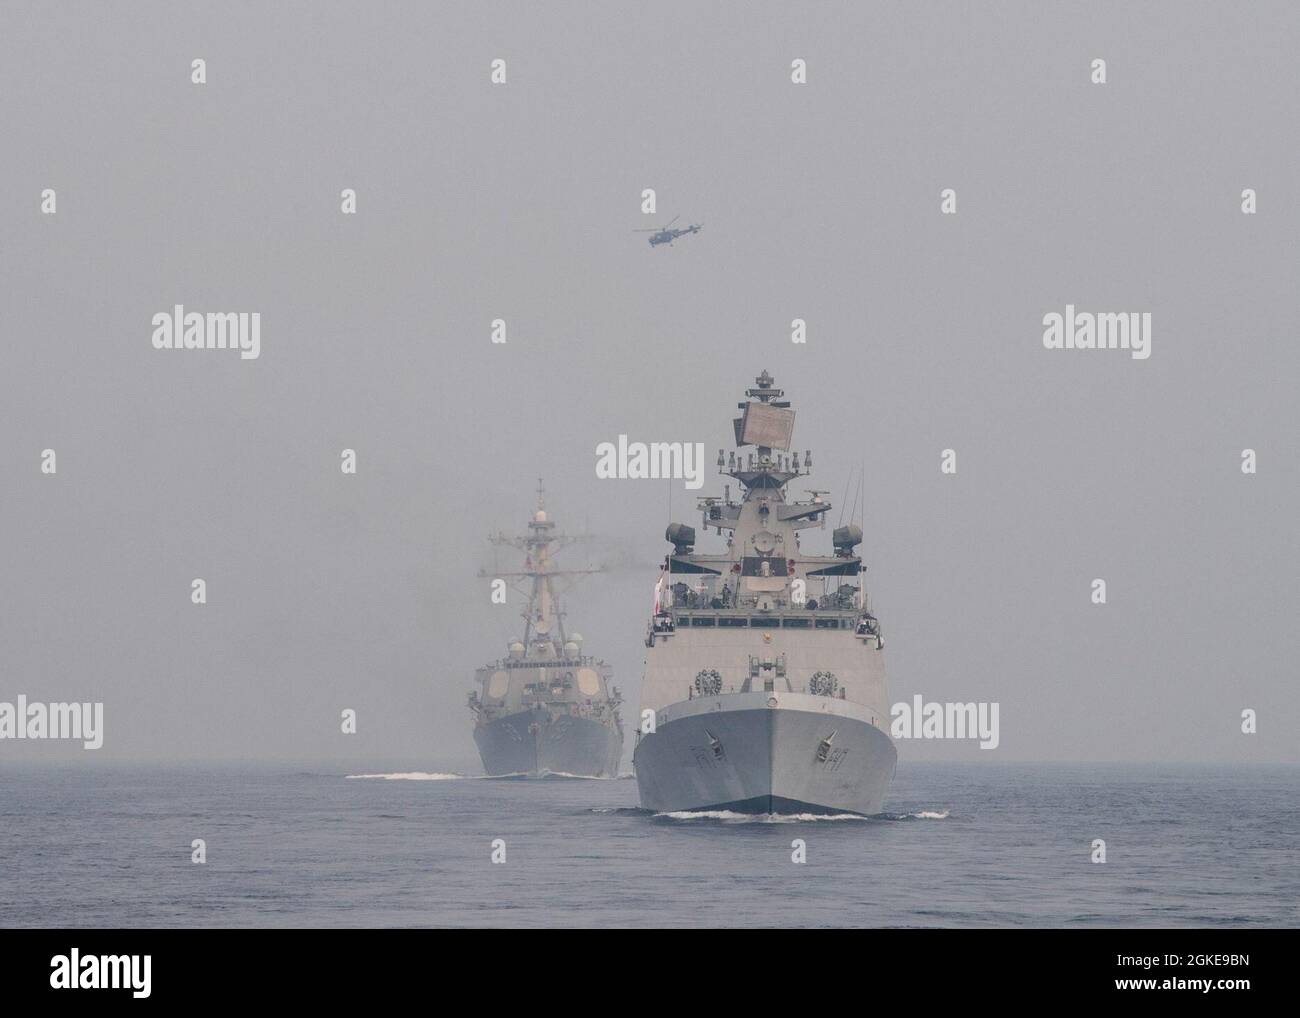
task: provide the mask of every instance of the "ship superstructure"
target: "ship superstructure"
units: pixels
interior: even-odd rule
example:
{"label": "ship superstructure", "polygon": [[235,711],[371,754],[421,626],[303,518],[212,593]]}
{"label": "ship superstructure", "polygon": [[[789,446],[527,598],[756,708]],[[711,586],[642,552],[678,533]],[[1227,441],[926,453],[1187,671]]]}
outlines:
{"label": "ship superstructure", "polygon": [[582,636],[567,630],[559,598],[562,584],[596,571],[557,569],[552,554],[575,539],[558,534],[545,509],[544,494],[539,480],[536,509],[524,535],[515,538],[500,533],[490,538],[494,545],[514,547],[524,555],[523,570],[512,572],[485,571],[480,575],[507,583],[524,601],[522,638],[510,643],[507,656],[476,670],[477,689],[469,694],[469,706],[475,717],[474,735],[486,773],[491,776],[616,778],[623,747],[620,692],[612,683],[612,669],[605,662],[584,653]]}
{"label": "ship superstructure", "polygon": [[792,451],[795,414],[768,372],[760,374],[733,424],[737,451],[718,453],[719,472],[739,482],[739,496],[701,497],[702,529],[715,531],[726,547],[717,553],[696,552],[696,528],[673,522],[665,534],[672,547],[662,566],[646,638],[647,648],[634,762],[642,806],[657,811],[729,810],[754,813],[878,813],[895,770],[896,750],[890,737],[881,627],[871,610],[860,578],[865,569],[855,549],[864,539],[861,527],[852,523],[832,530],[832,555],[814,555],[802,549],[801,534],[810,528],[824,528],[832,504],[812,489],[806,501],[787,501],[787,488],[811,472],[812,453]]}

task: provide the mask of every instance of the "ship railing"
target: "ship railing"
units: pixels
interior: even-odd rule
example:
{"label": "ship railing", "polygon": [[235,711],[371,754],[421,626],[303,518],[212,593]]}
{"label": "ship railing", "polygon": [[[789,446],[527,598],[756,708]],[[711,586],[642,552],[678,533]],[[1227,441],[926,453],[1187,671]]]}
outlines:
{"label": "ship railing", "polygon": [[582,655],[576,658],[561,657],[551,658],[505,659],[499,663],[503,669],[529,669],[595,666],[600,664],[593,656]]}
{"label": "ship railing", "polygon": [[675,624],[683,628],[739,628],[825,630],[854,630],[860,613],[850,609],[834,609],[811,611],[795,607],[765,611],[741,608],[727,609],[692,609],[674,608],[673,615]]}
{"label": "ship railing", "polygon": [[703,699],[736,693],[767,692],[785,692],[822,697],[833,700],[847,700],[847,690],[839,685],[830,692],[812,689],[809,683],[795,683],[785,676],[749,676],[738,687],[734,684],[725,684],[715,691],[697,689],[694,683],[687,683],[686,688],[688,702],[698,698]]}
{"label": "ship railing", "polygon": [[814,611],[846,611],[861,610],[861,588],[847,585],[847,593],[832,591],[816,594],[810,591],[802,601],[795,602],[788,591],[768,592],[759,594],[733,591],[729,586],[718,590],[705,585],[691,590],[686,584],[679,584],[679,589],[672,591],[669,606],[673,611],[690,610],[753,610],[763,602],[769,602],[784,610]]}

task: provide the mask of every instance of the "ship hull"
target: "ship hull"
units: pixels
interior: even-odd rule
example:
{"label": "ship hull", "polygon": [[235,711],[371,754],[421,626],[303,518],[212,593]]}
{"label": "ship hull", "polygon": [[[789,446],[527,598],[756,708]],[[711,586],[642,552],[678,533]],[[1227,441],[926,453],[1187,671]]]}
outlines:
{"label": "ship hull", "polygon": [[552,718],[546,710],[530,710],[505,716],[475,727],[474,735],[485,771],[489,776],[532,778],[616,778],[622,754],[622,731],[587,718],[564,715]]}
{"label": "ship hull", "polygon": [[642,807],[659,812],[722,810],[746,813],[879,814],[896,766],[897,750],[868,707],[841,700],[800,694],[766,692],[730,694],[675,703],[656,713],[656,732],[641,737],[633,757]]}

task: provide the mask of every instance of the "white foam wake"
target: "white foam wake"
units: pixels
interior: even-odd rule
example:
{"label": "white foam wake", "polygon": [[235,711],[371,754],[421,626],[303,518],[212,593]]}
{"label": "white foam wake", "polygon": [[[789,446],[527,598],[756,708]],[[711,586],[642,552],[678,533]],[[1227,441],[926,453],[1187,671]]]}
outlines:
{"label": "white foam wake", "polygon": [[825,814],[804,813],[792,814],[753,814],[724,810],[701,810],[697,811],[668,811],[654,814],[658,818],[686,821],[712,820],[728,823],[764,823],[773,824],[833,821],[896,820],[922,819],[931,820],[947,819],[950,811],[924,810],[910,813],[896,814],[883,813],[875,817],[849,813]]}
{"label": "white foam wake", "polygon": [[405,772],[395,773],[363,774],[352,774],[345,776],[349,779],[370,779],[434,781],[468,779],[476,776],[453,773]]}
{"label": "white foam wake", "polygon": [[430,781],[459,780],[483,780],[529,778],[544,779],[549,778],[583,780],[606,780],[593,775],[586,775],[555,771],[545,771],[534,776],[523,772],[497,775],[475,775],[455,773],[427,772],[404,772],[355,774],[345,775],[349,779],[368,779]]}
{"label": "white foam wake", "polygon": [[657,813],[656,817],[687,821],[698,820],[716,820],[733,823],[797,823],[823,821],[869,820],[867,816],[848,813],[822,815],[809,813],[791,814],[753,814],[724,810],[706,810],[702,811],[672,811]]}

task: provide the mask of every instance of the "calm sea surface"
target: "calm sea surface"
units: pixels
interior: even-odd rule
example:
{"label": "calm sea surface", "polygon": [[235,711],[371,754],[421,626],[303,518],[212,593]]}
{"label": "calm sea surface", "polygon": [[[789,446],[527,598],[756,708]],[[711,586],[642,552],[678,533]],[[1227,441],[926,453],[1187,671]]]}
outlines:
{"label": "calm sea surface", "polygon": [[[637,810],[636,781],[504,781],[436,774],[359,778],[324,771],[100,766],[95,768],[7,766],[0,773],[0,926],[858,926],[1300,926],[1300,768],[901,764],[883,818],[753,819],[722,815],[654,815]],[[206,840],[207,864],[191,863],[191,841]],[[1091,863],[1091,843],[1105,840],[1107,863]],[[506,863],[491,863],[493,839],[505,840]],[[790,861],[796,838],[806,843],[806,865]]]}

